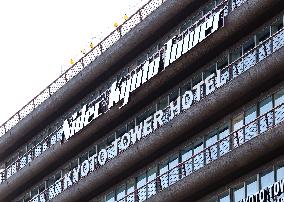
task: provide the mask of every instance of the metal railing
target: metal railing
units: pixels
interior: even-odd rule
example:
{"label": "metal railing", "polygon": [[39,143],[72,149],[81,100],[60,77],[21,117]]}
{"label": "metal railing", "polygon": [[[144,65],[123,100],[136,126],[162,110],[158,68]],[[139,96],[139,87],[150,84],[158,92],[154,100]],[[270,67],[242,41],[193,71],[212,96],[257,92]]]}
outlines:
{"label": "metal railing", "polygon": [[61,126],[38,143],[36,144],[26,152],[20,156],[14,161],[4,169],[0,173],[0,184],[5,181],[14,174],[26,166],[36,158],[40,156],[42,154],[53,145],[59,142],[62,142],[63,138],[63,130]]}
{"label": "metal railing", "polygon": [[101,41],[91,50],[87,53],[73,65],[68,69],[58,78],[49,85],[27,104],[18,111],[16,113],[0,126],[0,137],[10,130],[14,126],[21,120],[24,118],[43,102],[56,92],[59,89],[80,72],[83,68],[87,66],[92,62],[99,56],[133,28],[167,0],[150,0],[136,12],[131,16],[122,24],[119,26]]}
{"label": "metal railing", "polygon": [[[284,45],[284,28],[275,33],[271,36],[262,42],[246,53],[241,57],[222,69],[222,79],[228,80],[227,82],[232,80],[238,76],[270,55],[279,49]],[[284,103],[269,112],[259,117],[254,121],[248,124],[241,129],[232,133],[227,137],[223,139],[218,142],[219,144],[223,140],[234,134],[237,136],[232,139],[233,143],[229,141],[229,147],[227,148],[234,149],[236,144],[238,146],[246,142],[255,136],[262,133],[266,131],[270,128],[274,126],[283,121],[284,117]],[[238,134],[242,129],[246,128],[247,131],[249,127],[253,127],[251,129],[252,134],[250,139],[246,138],[249,136],[245,136]],[[58,188],[58,190],[62,191],[64,178],[60,178],[53,186]],[[49,190],[51,188],[47,188],[39,195],[45,197],[45,201],[50,199]],[[255,132],[253,132],[254,128],[252,123],[257,123],[257,128]],[[208,154],[212,160],[214,160],[214,156],[211,151]],[[201,155],[203,152],[208,150],[208,147],[200,153],[194,156]],[[213,148],[217,143],[209,147]],[[271,115],[272,119],[267,117]],[[268,125],[266,128],[264,124]],[[247,134],[246,132],[241,134]],[[219,148],[218,151],[222,151]],[[186,110],[185,111],[180,113],[184,113]],[[97,169],[101,166],[98,166]],[[196,166],[193,168],[197,168]],[[135,195],[133,192],[133,196]],[[164,174],[159,177],[164,175]]]}
{"label": "metal railing", "polygon": [[254,120],[237,130],[196,154],[192,156],[188,159],[180,163],[175,167],[160,175],[155,177],[154,179],[130,193],[123,198],[117,201],[121,202],[138,201],[143,201],[163,190],[182,179],[192,174],[196,171],[208,164],[216,160],[227,153],[232,151],[242,145],[261,134],[271,129],[280,124],[284,122],[284,103],[274,108],[268,112],[258,117]]}

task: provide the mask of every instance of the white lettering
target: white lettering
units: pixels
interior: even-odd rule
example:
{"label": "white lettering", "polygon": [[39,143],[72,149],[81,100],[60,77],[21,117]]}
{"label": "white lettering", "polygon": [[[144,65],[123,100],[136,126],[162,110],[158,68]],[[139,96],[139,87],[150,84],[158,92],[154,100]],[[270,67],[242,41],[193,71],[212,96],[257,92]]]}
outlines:
{"label": "white lettering", "polygon": [[106,150],[107,149],[103,149],[99,152],[98,157],[98,161],[101,166],[105,164],[107,160],[108,156],[108,154]]}
{"label": "white lettering", "polygon": [[162,110],[158,110],[154,115],[153,122],[153,130],[155,130],[159,127],[163,125],[162,116],[163,118],[163,112]]}
{"label": "white lettering", "polygon": [[210,75],[205,79],[206,89],[206,95],[208,95],[214,91],[215,91],[215,86],[214,81],[215,75],[214,73]]}
{"label": "white lettering", "polygon": [[185,110],[191,107],[192,103],[193,105],[194,96],[191,90],[187,91],[186,91],[182,97],[182,109]]}
{"label": "white lettering", "polygon": [[144,137],[151,133],[152,131],[152,115],[150,116],[144,120],[143,137]]}
{"label": "white lettering", "polygon": [[86,176],[89,172],[90,171],[90,167],[89,160],[86,160],[82,163],[81,168],[81,175],[82,177]]}
{"label": "white lettering", "polygon": [[129,134],[127,133],[125,133],[121,138],[120,143],[122,151],[123,150],[127,149],[130,145],[131,141],[131,138]]}

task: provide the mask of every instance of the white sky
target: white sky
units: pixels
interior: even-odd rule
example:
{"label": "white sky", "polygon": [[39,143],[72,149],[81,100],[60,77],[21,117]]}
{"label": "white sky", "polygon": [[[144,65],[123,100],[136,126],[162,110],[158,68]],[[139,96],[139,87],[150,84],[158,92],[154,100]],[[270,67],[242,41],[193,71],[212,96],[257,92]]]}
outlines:
{"label": "white sky", "polygon": [[100,35],[105,35],[114,29],[113,25],[115,21],[122,22],[125,12],[129,16],[134,9],[142,6],[145,0],[23,0],[0,0],[0,105],[0,125],[26,104],[42,90],[60,75],[61,71],[69,66],[69,62],[71,58],[82,56],[80,52],[82,48],[88,49],[89,42],[98,40]]}

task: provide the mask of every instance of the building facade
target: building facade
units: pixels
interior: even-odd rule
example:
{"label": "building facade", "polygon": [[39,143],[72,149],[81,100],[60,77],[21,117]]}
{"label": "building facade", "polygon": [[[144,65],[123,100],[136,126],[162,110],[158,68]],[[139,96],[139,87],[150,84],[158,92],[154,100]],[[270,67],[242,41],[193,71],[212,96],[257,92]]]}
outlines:
{"label": "building facade", "polygon": [[32,202],[59,201],[125,202],[152,201],[176,201],[247,202],[284,201],[284,27],[284,0],[151,0],[83,57],[46,89],[0,127],[0,201]]}

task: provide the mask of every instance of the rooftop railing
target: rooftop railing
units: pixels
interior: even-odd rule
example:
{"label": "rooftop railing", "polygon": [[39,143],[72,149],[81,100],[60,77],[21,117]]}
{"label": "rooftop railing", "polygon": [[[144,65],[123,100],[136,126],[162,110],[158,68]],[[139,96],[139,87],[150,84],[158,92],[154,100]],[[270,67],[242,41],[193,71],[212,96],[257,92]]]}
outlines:
{"label": "rooftop railing", "polygon": [[23,107],[5,122],[0,126],[0,137],[3,135],[29,114],[59,89],[75,76],[83,69],[87,66],[110,47],[139,23],[166,1],[167,0],[150,0],[136,12],[131,16],[122,24],[119,26],[107,36],[92,49],[81,58],[73,65],[68,69],[58,78],[54,81]]}

